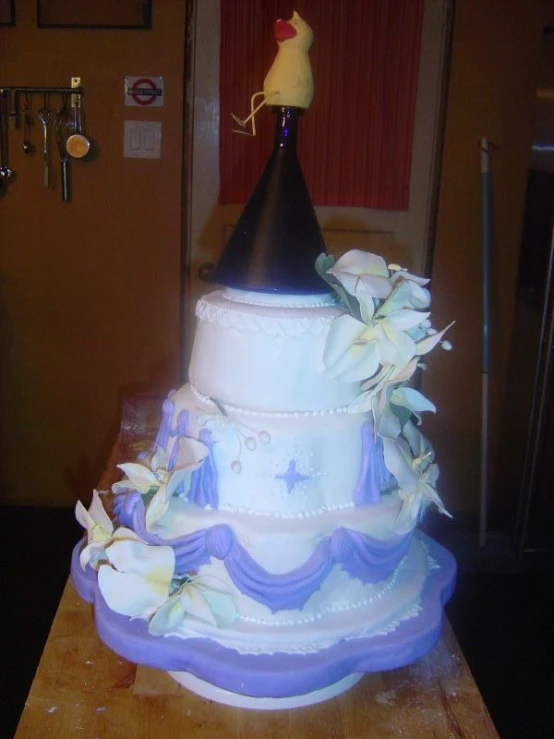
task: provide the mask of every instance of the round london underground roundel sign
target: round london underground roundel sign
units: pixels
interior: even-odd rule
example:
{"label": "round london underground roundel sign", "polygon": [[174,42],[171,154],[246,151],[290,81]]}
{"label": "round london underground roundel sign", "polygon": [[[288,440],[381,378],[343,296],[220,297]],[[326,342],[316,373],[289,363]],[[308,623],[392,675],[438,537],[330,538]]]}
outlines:
{"label": "round london underground roundel sign", "polygon": [[137,77],[131,77],[129,76],[125,78],[125,105],[130,106],[153,107],[162,107],[164,104],[164,82],[162,77],[147,76]]}

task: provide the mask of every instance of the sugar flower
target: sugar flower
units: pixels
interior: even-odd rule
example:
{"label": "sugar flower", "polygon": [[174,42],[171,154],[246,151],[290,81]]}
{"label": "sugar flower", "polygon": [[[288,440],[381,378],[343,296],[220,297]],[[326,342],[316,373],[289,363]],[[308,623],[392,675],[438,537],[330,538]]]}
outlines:
{"label": "sugar flower", "polygon": [[[353,413],[372,411],[374,423],[375,432],[379,434],[383,415],[386,411],[393,391],[398,385],[410,379],[417,368],[417,358],[401,366],[390,364],[383,365],[378,373],[361,385],[362,391],[349,406],[349,411]],[[399,424],[396,433],[386,434],[394,438],[401,432]]]}
{"label": "sugar flower", "polygon": [[115,539],[137,539],[136,534],[131,530],[121,526],[114,532],[113,523],[104,508],[98,491],[94,490],[91,504],[88,511],[80,501],[77,502],[75,512],[77,521],[87,530],[87,544],[81,551],[79,559],[83,571],[88,564],[95,569],[98,569],[100,563],[106,559],[106,547]]}
{"label": "sugar flower", "polygon": [[396,480],[402,504],[400,511],[395,523],[395,529],[398,534],[404,534],[411,530],[417,522],[423,504],[432,502],[437,506],[441,513],[450,517],[439,496],[436,487],[439,474],[439,467],[434,461],[434,451],[429,442],[409,420],[402,428],[403,438],[389,439],[383,439],[385,464]]}
{"label": "sugar flower", "polygon": [[[346,292],[360,303],[360,315],[364,321],[373,317],[374,309],[381,301],[387,300],[393,291],[402,285],[402,293],[403,307],[411,307],[419,310],[427,308],[430,303],[430,292],[423,287],[428,284],[429,279],[416,276],[396,265],[387,265],[382,257],[361,250],[353,249],[346,253],[335,262],[333,257],[328,257],[320,262],[320,271],[326,267],[326,272],[322,276],[336,288],[337,281]],[[399,307],[397,299],[396,304],[392,303],[389,305]]]}
{"label": "sugar flower", "polygon": [[186,490],[190,487],[191,473],[202,464],[209,451],[207,446],[198,440],[182,436],[176,443],[177,446],[170,459],[165,451],[159,446],[148,463],[147,459],[144,464],[134,463],[126,463],[118,466],[128,476],[121,481],[114,484],[112,488],[114,494],[123,490],[135,490],[146,496],[153,495],[149,500],[146,508],[145,523],[148,531],[156,523],[167,510],[171,498],[178,489],[182,488]]}
{"label": "sugar flower", "polygon": [[152,635],[157,636],[175,632],[186,618],[220,627],[232,624],[236,615],[233,597],[216,578],[209,576],[186,575],[182,577],[175,577],[175,555],[172,547],[150,545],[138,539],[134,541],[112,541],[105,551],[106,557],[98,572],[98,582],[100,590],[109,608],[115,612],[133,618],[142,618],[149,621],[148,630]]}
{"label": "sugar flower", "polygon": [[169,546],[152,546],[140,541],[115,541],[106,548],[107,563],[100,566],[98,573],[98,586],[109,608],[117,613],[134,618],[137,617],[148,618],[168,600],[170,587],[174,572],[175,560],[173,549]]}
{"label": "sugar flower", "polygon": [[185,579],[165,603],[161,606],[150,620],[148,630],[152,635],[157,636],[175,632],[186,618],[203,622],[218,627],[230,626],[236,618],[236,611],[232,596],[216,578],[209,576],[192,576]]}
{"label": "sugar flower", "polygon": [[416,343],[410,335],[410,330],[415,328],[428,318],[429,313],[404,307],[409,299],[410,291],[404,286],[408,283],[399,283],[391,292],[388,299],[375,310],[372,298],[368,298],[368,302],[359,304],[363,321],[347,313],[333,320],[328,336],[323,357],[324,363],[331,377],[339,377],[345,381],[360,381],[372,378],[381,365],[387,364],[403,366],[427,347],[421,342]]}
{"label": "sugar flower", "polygon": [[424,287],[431,281],[427,278],[423,278],[413,274],[402,268],[397,265],[389,265],[391,272],[390,281],[393,286],[403,284],[408,286],[410,294],[410,304],[417,309],[424,309],[430,306],[431,299],[430,292]]}
{"label": "sugar flower", "polygon": [[321,255],[316,262],[317,271],[337,292],[346,310],[332,322],[323,353],[323,363],[329,376],[348,382],[362,382],[361,393],[348,408],[350,412],[373,411],[376,433],[383,437],[396,438],[400,432],[400,422],[391,408],[391,404],[415,414],[420,421],[419,412],[436,409],[419,391],[405,386],[419,365],[417,360],[441,343],[446,350],[452,346],[441,339],[450,326],[439,332],[434,330],[429,319],[430,292],[425,287],[430,280],[412,274],[395,264],[388,265],[381,257],[358,250],[351,250],[337,260],[333,256]]}
{"label": "sugar flower", "polygon": [[[372,306],[374,298],[381,299],[387,298],[392,288],[389,278],[389,271],[385,261],[379,256],[355,249],[348,252],[336,261],[327,271],[327,275],[334,277],[347,293],[358,300],[365,321],[367,317],[371,318],[373,314]],[[372,315],[368,316],[363,313],[368,311]]]}

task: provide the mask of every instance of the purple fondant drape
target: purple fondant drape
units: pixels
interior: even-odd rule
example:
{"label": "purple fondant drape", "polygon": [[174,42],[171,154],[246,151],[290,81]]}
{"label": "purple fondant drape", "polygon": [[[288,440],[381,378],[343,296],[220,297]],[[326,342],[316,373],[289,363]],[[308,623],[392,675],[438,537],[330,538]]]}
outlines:
{"label": "purple fondant drape", "polygon": [[132,528],[141,539],[148,543],[171,546],[174,550],[176,559],[176,573],[183,574],[209,562],[213,557],[223,561],[230,577],[241,592],[270,608],[274,612],[286,609],[300,609],[308,599],[321,585],[333,567],[338,564],[353,577],[365,583],[378,582],[391,575],[410,546],[411,535],[393,537],[387,540],[378,540],[368,535],[338,526],[330,536],[322,538],[310,557],[299,567],[284,574],[273,574],[261,567],[241,544],[230,525],[220,524],[171,540],[164,539],[147,531],[144,522],[145,510],[140,493],[118,495],[116,511],[121,523]]}

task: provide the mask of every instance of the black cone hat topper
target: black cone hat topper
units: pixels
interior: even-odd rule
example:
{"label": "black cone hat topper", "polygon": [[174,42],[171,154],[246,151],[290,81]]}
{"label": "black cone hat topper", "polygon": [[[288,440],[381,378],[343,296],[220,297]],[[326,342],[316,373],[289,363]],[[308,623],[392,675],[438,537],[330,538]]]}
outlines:
{"label": "black cone hat topper", "polygon": [[311,28],[295,13],[290,21],[276,21],[275,35],[279,45],[279,52],[264,82],[264,91],[253,96],[253,111],[245,121],[236,120],[242,127],[255,116],[254,100],[257,95],[264,95],[262,105],[270,105],[277,116],[275,142],[269,161],[247,203],[214,271],[212,280],[220,284],[238,289],[287,294],[313,294],[329,292],[329,287],[316,272],[315,259],[326,249],[296,152],[296,144],[299,119],[309,105],[313,95],[313,84],[307,51],[312,41]]}

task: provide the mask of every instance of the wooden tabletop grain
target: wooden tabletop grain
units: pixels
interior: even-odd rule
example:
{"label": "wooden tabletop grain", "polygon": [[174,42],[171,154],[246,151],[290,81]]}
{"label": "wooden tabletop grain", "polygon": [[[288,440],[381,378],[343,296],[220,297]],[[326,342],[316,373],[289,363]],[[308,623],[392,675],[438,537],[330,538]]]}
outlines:
{"label": "wooden tabletop grain", "polygon": [[[69,581],[63,595],[23,712],[15,739],[216,739],[249,739],[290,737],[294,739],[353,739],[364,738],[448,739],[492,739],[498,736],[469,668],[446,617],[442,638],[429,654],[410,666],[386,672],[368,674],[349,691],[327,702],[304,708],[276,711],[262,711],[232,708],[196,696],[183,689],[164,672],[130,663],[112,652],[102,644],[95,631],[91,606],[82,601]],[[99,484],[99,489],[106,489],[117,477],[116,463],[134,457],[157,424],[151,409],[143,412],[127,408],[123,414],[132,423],[122,426],[121,434]]]}

